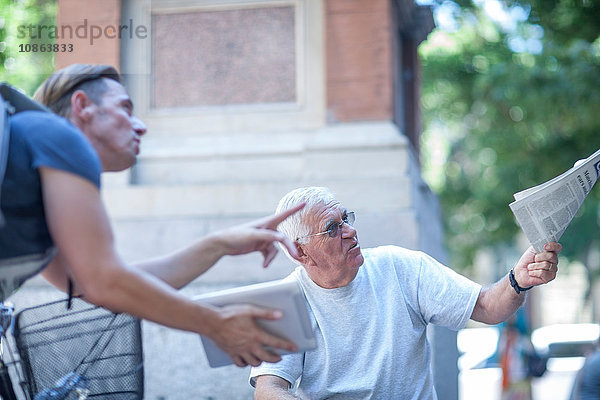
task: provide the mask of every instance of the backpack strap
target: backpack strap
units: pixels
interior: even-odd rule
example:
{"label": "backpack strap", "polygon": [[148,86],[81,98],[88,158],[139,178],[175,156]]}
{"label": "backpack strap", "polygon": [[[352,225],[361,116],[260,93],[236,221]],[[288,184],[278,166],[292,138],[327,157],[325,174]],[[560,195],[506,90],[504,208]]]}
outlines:
{"label": "backpack strap", "polygon": [[[34,110],[47,112],[51,112],[48,108],[36,102],[25,95],[15,88],[4,82],[0,82],[0,195],[5,173],[9,153],[10,129],[9,117],[19,112],[29,110]],[[4,226],[6,222],[1,207],[1,194],[0,196],[0,229]]]}
{"label": "backpack strap", "polygon": [[[8,106],[5,102],[3,96],[0,95],[0,194],[1,192],[1,188],[4,178],[8,156],[9,129],[8,112]],[[1,195],[0,197],[0,228],[4,227],[5,223],[5,218],[2,212],[1,205]]]}

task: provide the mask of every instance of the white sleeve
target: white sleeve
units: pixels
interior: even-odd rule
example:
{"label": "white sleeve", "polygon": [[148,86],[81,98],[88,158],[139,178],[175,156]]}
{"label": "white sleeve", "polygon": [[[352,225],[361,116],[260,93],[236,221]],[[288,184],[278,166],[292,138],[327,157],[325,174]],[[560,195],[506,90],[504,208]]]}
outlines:
{"label": "white sleeve", "polygon": [[421,263],[419,270],[418,297],[419,309],[425,321],[431,323],[455,330],[463,328],[471,316],[481,290],[481,286],[440,263],[422,252]]}

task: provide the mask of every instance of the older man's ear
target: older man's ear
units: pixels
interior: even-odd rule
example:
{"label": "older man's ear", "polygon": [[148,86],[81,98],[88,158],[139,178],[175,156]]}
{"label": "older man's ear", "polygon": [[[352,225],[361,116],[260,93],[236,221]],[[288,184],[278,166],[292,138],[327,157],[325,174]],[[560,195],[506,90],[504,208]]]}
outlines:
{"label": "older man's ear", "polygon": [[294,246],[295,245],[298,252],[300,262],[303,264],[306,264],[307,255],[304,251],[302,247],[298,242],[294,242]]}

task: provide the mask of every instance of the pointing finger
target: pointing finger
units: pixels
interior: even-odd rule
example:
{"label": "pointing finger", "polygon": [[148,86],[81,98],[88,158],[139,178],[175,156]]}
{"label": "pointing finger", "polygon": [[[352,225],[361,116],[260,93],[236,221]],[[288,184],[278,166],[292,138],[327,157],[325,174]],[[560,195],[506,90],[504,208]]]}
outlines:
{"label": "pointing finger", "polygon": [[283,211],[268,218],[268,221],[266,221],[266,226],[270,226],[274,227],[278,226],[281,222],[287,218],[300,210],[305,207],[303,206],[307,203],[303,202],[293,207]]}
{"label": "pointing finger", "polygon": [[265,268],[270,264],[277,254],[277,250],[273,244],[270,244],[267,248],[262,251],[264,257],[263,266]]}

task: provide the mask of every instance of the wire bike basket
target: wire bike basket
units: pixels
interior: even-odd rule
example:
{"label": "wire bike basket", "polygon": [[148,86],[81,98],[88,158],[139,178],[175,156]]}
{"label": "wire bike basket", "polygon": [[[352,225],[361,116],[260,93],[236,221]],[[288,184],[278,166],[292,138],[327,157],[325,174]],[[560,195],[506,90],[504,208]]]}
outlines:
{"label": "wire bike basket", "polygon": [[72,306],[67,311],[67,299],[25,309],[15,314],[13,336],[20,359],[20,368],[23,374],[23,389],[30,399],[38,400],[79,399],[93,398],[111,400],[134,400],[143,399],[144,380],[141,326],[139,319],[125,314],[116,314],[78,299],[72,299]]}

